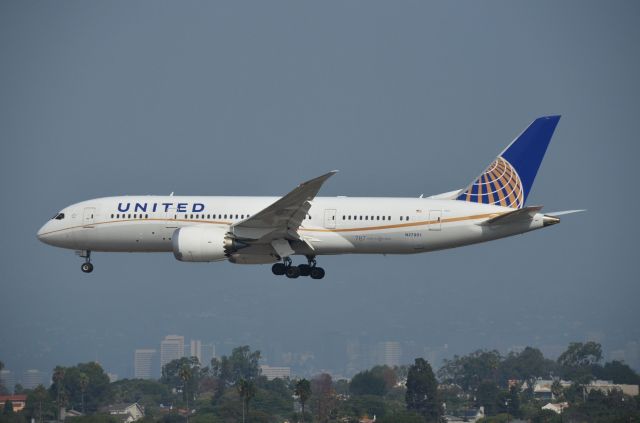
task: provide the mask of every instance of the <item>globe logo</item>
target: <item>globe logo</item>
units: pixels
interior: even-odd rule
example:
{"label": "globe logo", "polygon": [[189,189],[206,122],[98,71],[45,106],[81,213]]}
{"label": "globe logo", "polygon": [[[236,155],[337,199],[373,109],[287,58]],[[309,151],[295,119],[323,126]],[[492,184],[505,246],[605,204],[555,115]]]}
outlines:
{"label": "globe logo", "polygon": [[459,195],[458,200],[503,206],[513,208],[522,208],[524,201],[524,193],[521,181],[518,174],[513,166],[506,160],[502,157],[498,157],[489,166],[473,183],[466,191]]}

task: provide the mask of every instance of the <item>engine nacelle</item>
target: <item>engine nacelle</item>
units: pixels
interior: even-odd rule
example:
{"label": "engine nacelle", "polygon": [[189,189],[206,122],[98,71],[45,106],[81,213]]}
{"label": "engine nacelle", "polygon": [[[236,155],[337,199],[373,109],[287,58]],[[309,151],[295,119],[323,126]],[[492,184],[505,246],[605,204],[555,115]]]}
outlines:
{"label": "engine nacelle", "polygon": [[174,232],[172,239],[173,250],[175,258],[180,261],[191,262],[203,262],[220,261],[225,260],[240,247],[245,246],[232,239],[229,235],[227,228],[213,227],[192,226],[178,229]]}

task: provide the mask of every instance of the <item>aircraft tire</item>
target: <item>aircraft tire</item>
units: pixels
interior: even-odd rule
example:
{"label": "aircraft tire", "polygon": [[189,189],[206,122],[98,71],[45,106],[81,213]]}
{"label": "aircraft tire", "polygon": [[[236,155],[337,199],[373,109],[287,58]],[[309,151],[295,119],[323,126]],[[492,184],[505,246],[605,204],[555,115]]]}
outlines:
{"label": "aircraft tire", "polygon": [[90,262],[86,262],[81,265],[81,270],[85,273],[91,273],[93,270],[93,266]]}
{"label": "aircraft tire", "polygon": [[319,267],[312,267],[310,270],[310,275],[312,279],[320,279],[324,278],[325,274],[325,272],[323,268]]}
{"label": "aircraft tire", "polygon": [[272,273],[279,276],[282,275],[284,275],[286,271],[286,266],[282,263],[275,263],[272,267]]}
{"label": "aircraft tire", "polygon": [[298,266],[298,267],[300,271],[300,276],[309,276],[310,274],[311,268],[312,267],[307,264],[302,264]]}
{"label": "aircraft tire", "polygon": [[300,275],[300,269],[296,266],[291,266],[287,267],[285,274],[288,278],[298,278]]}

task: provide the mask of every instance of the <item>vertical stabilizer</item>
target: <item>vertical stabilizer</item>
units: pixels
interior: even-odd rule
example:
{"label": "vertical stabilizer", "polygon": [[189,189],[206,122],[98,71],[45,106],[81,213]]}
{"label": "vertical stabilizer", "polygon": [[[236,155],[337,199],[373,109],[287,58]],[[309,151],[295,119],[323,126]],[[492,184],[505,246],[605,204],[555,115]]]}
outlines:
{"label": "vertical stabilizer", "polygon": [[523,208],[549,143],[560,118],[559,115],[538,118],[529,125],[473,182],[456,197],[457,200],[487,204],[491,204],[514,208]]}

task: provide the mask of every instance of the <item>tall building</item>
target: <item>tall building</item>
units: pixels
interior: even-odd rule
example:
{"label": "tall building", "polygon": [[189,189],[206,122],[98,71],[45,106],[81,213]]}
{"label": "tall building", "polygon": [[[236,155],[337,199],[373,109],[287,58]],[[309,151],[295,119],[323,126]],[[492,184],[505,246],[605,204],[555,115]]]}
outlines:
{"label": "tall building", "polygon": [[202,344],[201,340],[193,340],[193,338],[190,342],[190,357],[196,357],[198,360],[201,366],[205,366],[205,365],[202,360],[203,360],[202,349]]}
{"label": "tall building", "polygon": [[8,392],[13,393],[14,391],[15,386],[16,382],[15,376],[10,370],[4,369],[0,372],[0,383],[5,387]]}
{"label": "tall building", "polygon": [[399,366],[401,362],[402,354],[402,350],[399,342],[390,341],[379,343],[380,363],[386,365],[390,367]]}
{"label": "tall building", "polygon": [[173,360],[178,359],[184,357],[184,337],[177,335],[167,335],[161,343],[160,350],[160,363],[161,369],[168,363]]}
{"label": "tall building", "polygon": [[210,343],[208,344],[204,344],[202,347],[202,358],[201,365],[202,367],[206,367],[211,365],[211,361],[215,356],[216,358],[216,348],[214,343]]}
{"label": "tall building", "polygon": [[25,371],[23,375],[22,384],[25,389],[35,389],[38,385],[43,384],[43,375],[39,370],[35,369],[30,369]]}
{"label": "tall building", "polygon": [[156,352],[156,349],[136,349],[134,353],[134,378],[139,379],[153,379],[153,363]]}

